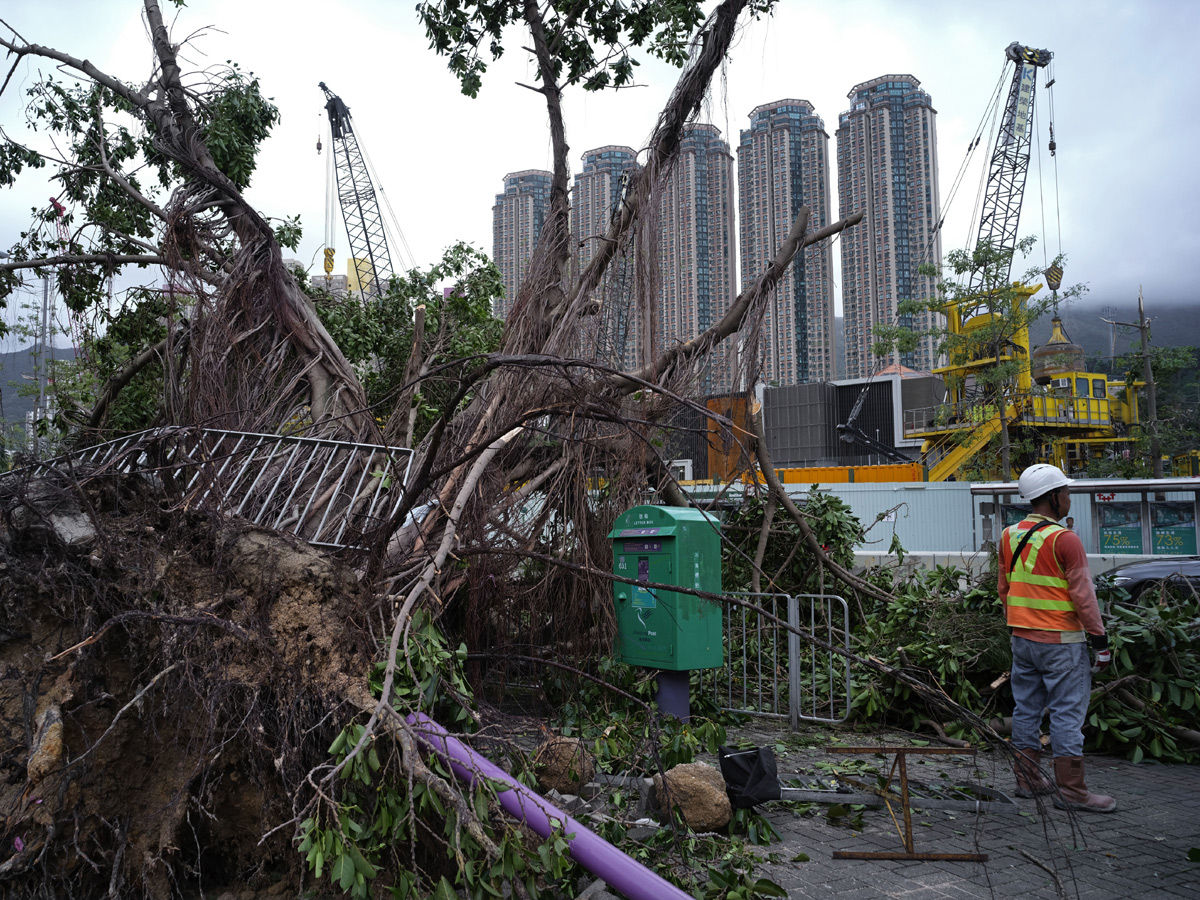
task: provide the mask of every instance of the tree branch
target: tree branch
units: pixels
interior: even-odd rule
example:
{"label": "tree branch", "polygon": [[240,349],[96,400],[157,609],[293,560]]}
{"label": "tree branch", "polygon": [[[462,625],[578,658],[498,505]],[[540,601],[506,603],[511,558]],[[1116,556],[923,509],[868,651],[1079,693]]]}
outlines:
{"label": "tree branch", "polygon": [[164,211],[141,192],[133,188],[132,184],[121,173],[114,169],[110,162],[105,141],[104,125],[100,100],[97,95],[95,115],[95,120],[98,136],[96,142],[96,146],[99,153],[103,170],[111,180],[118,184],[129,197],[141,205],[162,222],[166,223],[167,217]]}
{"label": "tree branch", "polygon": [[641,383],[660,381],[666,371],[710,350],[727,337],[737,332],[752,309],[766,298],[776,285],[799,250],[827,238],[859,223],[865,214],[861,211],[809,235],[805,235],[810,210],[805,206],[799,213],[787,237],[781,244],[774,259],[754,283],[740,294],[721,320],[705,332],[692,340],[673,346],[662,353],[653,364],[628,375],[617,375],[610,377],[610,384],[626,393],[637,390]]}
{"label": "tree branch", "polygon": [[736,31],[737,19],[749,0],[725,0],[709,18],[701,32],[702,50],[682,75],[659,119],[647,149],[648,163],[634,174],[621,207],[592,258],[572,289],[565,305],[568,315],[597,310],[584,310],[580,305],[598,286],[623,237],[639,218],[643,204],[672,161],[680,143],[686,124],[698,109],[714,73],[726,57]]}
{"label": "tree branch", "polygon": [[67,254],[31,260],[0,263],[0,271],[13,271],[21,269],[42,268],[76,264],[104,264],[113,266],[128,264],[170,266],[169,262],[164,256],[156,254],[138,255],[122,255],[100,253],[96,254]]}
{"label": "tree branch", "polygon": [[139,373],[157,359],[163,359],[171,342],[185,332],[180,328],[177,333],[169,335],[137,356],[125,369],[109,381],[97,402],[88,420],[88,427],[94,429],[99,427],[113,399]]}
{"label": "tree branch", "polygon": [[756,438],[756,449],[762,474],[769,488],[797,524],[805,544],[821,565],[827,568],[840,580],[848,586],[865,594],[886,602],[892,602],[895,598],[890,594],[851,573],[832,560],[824,550],[802,512],[787,493],[776,473],[769,452],[762,420],[762,414],[756,402],[751,403],[750,417]]}

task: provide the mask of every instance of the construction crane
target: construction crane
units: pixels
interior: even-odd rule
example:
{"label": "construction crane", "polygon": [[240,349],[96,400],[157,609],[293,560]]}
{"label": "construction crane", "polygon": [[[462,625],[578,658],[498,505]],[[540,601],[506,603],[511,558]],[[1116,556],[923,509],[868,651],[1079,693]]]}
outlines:
{"label": "construction crane", "polygon": [[[1015,67],[990,164],[977,237],[977,246],[988,246],[1009,256],[1009,266],[1004,273],[1004,282],[1008,278],[1012,255],[1016,250],[1018,226],[1029,165],[1038,70],[1048,66],[1054,55],[1049,50],[1026,47],[1014,41],[1006,49],[1005,54]],[[985,292],[987,288],[985,270],[982,266],[971,273],[968,283],[968,294],[975,295]],[[1055,144],[1051,136],[1050,153],[1054,154]]]}
{"label": "construction crane", "polygon": [[[1026,438],[1036,455],[1069,471],[1081,469],[1094,454],[1130,438],[1130,427],[1138,422],[1137,393],[1120,383],[1110,383],[1104,374],[1086,372],[1083,348],[1070,342],[1055,311],[1051,340],[1032,353],[1028,326],[1020,316],[1016,330],[984,349],[979,342],[965,341],[935,373],[946,380],[950,401],[932,409],[906,411],[905,438],[923,438],[922,459],[932,482],[954,477],[1007,428]],[[1017,231],[1030,161],[1038,72],[1050,65],[1053,53],[1012,43],[1005,50],[1006,58],[1015,65],[990,161],[975,246],[995,251],[984,264],[968,273],[966,296],[944,306],[949,334],[957,336],[980,334],[999,317],[1021,309],[1042,285],[1010,285],[1012,257],[1017,248]],[[999,391],[985,385],[984,373],[993,366],[1018,363],[1011,389]],[[1057,295],[1063,273],[1057,263],[1044,270],[1047,285]],[[1053,123],[1049,123],[1049,152],[1055,153]]]}
{"label": "construction crane", "polygon": [[[327,98],[325,107],[330,123],[339,203],[341,207],[360,296],[365,300],[368,292],[380,290],[382,279],[388,278],[393,271],[380,207],[362,150],[355,134],[349,109],[340,97],[331,92],[322,81],[319,86]],[[332,251],[328,247],[325,253],[327,274],[332,270]]]}

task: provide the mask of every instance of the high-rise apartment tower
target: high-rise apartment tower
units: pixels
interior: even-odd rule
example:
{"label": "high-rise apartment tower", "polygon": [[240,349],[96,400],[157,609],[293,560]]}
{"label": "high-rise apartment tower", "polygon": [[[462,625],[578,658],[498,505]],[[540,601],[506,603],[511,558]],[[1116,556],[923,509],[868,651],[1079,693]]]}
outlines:
{"label": "high-rise apartment tower", "polygon": [[[755,280],[773,259],[802,207],[810,207],[809,231],[827,226],[831,208],[828,151],[829,138],[823,123],[808,100],[786,99],[759,106],[750,113],[750,128],[741,131],[738,158],[741,259],[741,278],[743,290]],[[834,305],[831,250],[828,242],[801,250],[778,285],[765,317],[762,341],[764,379],[778,385],[830,380],[835,376],[834,335]]]}
{"label": "high-rise apartment tower", "polygon": [[[927,93],[919,89],[920,82],[911,75],[887,75],[856,85],[848,95],[852,107],[838,117],[837,150],[840,216],[845,217],[861,210],[865,215],[863,222],[841,235],[842,288],[847,376],[864,377],[895,362],[924,371],[936,366],[936,337],[924,336],[911,354],[876,357],[872,352],[875,324],[897,324],[897,302],[934,296],[935,280],[918,274],[919,264],[941,264],[940,234],[936,229],[940,206],[937,171],[936,112]],[[941,317],[926,313],[898,322],[923,333],[940,324]]]}
{"label": "high-rise apartment tower", "polygon": [[[636,152],[632,148],[611,145],[584,152],[582,169],[575,177],[572,189],[570,222],[571,232],[574,238],[576,271],[581,272],[594,257],[620,208],[624,191],[637,166]],[[625,252],[614,257],[606,269],[604,279],[597,289],[595,299],[603,304],[600,315],[580,323],[582,327],[596,330],[590,339],[597,358],[617,367],[633,367],[637,358],[637,334],[634,326],[633,295],[634,276],[633,253]]]}
{"label": "high-rise apartment tower", "polygon": [[[692,339],[716,323],[728,309],[737,295],[735,257],[734,168],[729,146],[715,126],[700,123],[686,128],[679,156],[661,189],[658,229],[659,259],[659,320],[655,345],[661,349]],[[706,376],[705,389],[714,392],[728,390],[730,378],[722,349],[712,356],[712,367]]]}
{"label": "high-rise apartment tower", "polygon": [[518,288],[525,274],[534,248],[537,244],[548,212],[552,173],[541,170],[524,170],[504,176],[504,191],[496,196],[493,208],[493,260],[501,272],[506,296],[494,302],[494,315],[505,318],[516,300]]}

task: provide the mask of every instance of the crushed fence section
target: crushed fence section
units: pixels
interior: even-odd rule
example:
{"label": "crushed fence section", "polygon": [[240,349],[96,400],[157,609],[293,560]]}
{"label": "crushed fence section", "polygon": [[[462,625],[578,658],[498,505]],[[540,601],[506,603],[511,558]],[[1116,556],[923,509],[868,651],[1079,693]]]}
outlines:
{"label": "crushed fence section", "polygon": [[[701,690],[727,711],[788,720],[794,729],[801,721],[840,722],[847,720],[850,710],[849,619],[847,601],[836,595],[799,595],[740,592],[728,595],[733,602],[725,604],[725,667],[701,672]],[[789,630],[788,626],[814,638],[810,641]]]}
{"label": "crushed fence section", "polygon": [[361,538],[388,520],[400,507],[412,457],[412,449],[308,437],[261,434],[194,428],[163,428],[131,435],[34,465],[35,472],[87,467],[87,474],[142,474],[159,479],[180,508],[209,508],[300,537],[316,547],[362,549]]}

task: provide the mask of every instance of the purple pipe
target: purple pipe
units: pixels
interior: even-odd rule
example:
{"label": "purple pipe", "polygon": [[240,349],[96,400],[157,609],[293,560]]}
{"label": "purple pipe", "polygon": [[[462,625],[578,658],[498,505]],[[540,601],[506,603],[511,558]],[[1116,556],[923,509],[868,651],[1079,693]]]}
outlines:
{"label": "purple pipe", "polygon": [[542,837],[549,837],[553,829],[551,818],[562,823],[562,832],[568,836],[570,855],[589,871],[632,900],[695,900],[688,895],[589,830],[545,799],[514,780],[510,775],[454,738],[440,725],[424,714],[414,713],[406,717],[420,740],[446,761],[457,776],[472,785],[479,776],[511,786],[497,793],[498,800],[509,815],[530,827]]}

